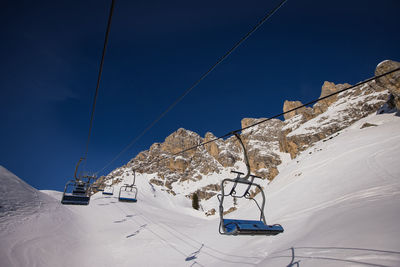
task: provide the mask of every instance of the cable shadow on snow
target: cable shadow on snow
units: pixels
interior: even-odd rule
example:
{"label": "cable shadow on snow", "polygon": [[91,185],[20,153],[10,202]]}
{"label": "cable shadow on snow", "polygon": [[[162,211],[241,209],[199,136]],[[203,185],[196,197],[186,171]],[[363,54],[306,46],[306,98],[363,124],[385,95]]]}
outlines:
{"label": "cable shadow on snow", "polygon": [[185,260],[186,261],[191,261],[197,258],[197,256],[200,252],[201,250],[204,246],[204,244],[202,244],[200,248],[196,251],[190,254]]}
{"label": "cable shadow on snow", "polygon": [[[258,261],[263,259],[263,257],[258,256],[247,256],[230,254],[222,251],[210,246],[206,245],[204,245],[204,243],[197,240],[193,237],[186,234],[182,231],[178,231],[178,230],[169,225],[163,224],[159,225],[165,228],[169,228],[173,231],[179,234],[185,238],[194,242],[205,247],[203,248],[206,249],[210,251],[210,252],[203,251],[201,252],[205,254],[215,258],[221,260],[221,257],[216,256],[215,254],[217,254],[231,258],[235,258],[245,260],[256,260]],[[252,265],[251,263],[238,262],[234,261],[236,262],[229,261],[229,262],[234,263],[242,263]],[[172,234],[168,229],[165,230],[169,231]]]}
{"label": "cable shadow on snow", "polygon": [[335,247],[293,247],[288,249],[277,252],[273,254],[284,253],[291,250],[291,255],[284,255],[267,257],[271,259],[276,258],[291,258],[291,262],[286,267],[300,267],[300,259],[306,259],[328,261],[333,261],[345,263],[359,264],[361,265],[379,267],[390,267],[386,265],[357,260],[345,259],[335,257],[323,256],[307,256],[295,255],[295,250],[301,251],[302,250],[314,250],[318,252],[322,250],[336,250],[357,251],[370,252],[384,254],[395,254],[400,255],[400,252],[396,251],[379,250],[375,249],[359,248]]}
{"label": "cable shadow on snow", "polygon": [[[155,231],[152,230],[151,227],[146,227],[146,230],[150,232],[156,236],[161,241],[167,245],[178,253],[182,255],[186,258],[188,256],[174,244],[169,241],[161,235]],[[140,215],[147,221],[151,224],[153,224],[153,222],[147,218],[142,214],[138,214]],[[122,209],[122,208],[117,205],[115,206],[122,211],[125,215],[130,215]],[[194,261],[191,266],[197,265],[202,266],[204,266],[203,265],[196,261]],[[139,223],[134,219],[136,218],[130,218],[132,221],[139,225]]]}
{"label": "cable shadow on snow", "polygon": [[133,216],[138,216],[138,214],[129,214],[125,216],[127,217],[120,220],[113,221],[113,223],[120,223],[125,222],[130,218],[135,217]]}
{"label": "cable shadow on snow", "polygon": [[298,267],[300,266],[299,262],[301,261],[295,261],[295,250],[292,246],[292,248],[290,248],[292,253],[292,257],[291,261],[287,267]]}
{"label": "cable shadow on snow", "polygon": [[[165,225],[159,222],[155,222],[142,214],[137,214],[151,225],[158,226],[163,229],[174,237],[197,250],[198,246],[193,245],[183,238],[179,237],[176,233],[180,234],[204,247],[202,250],[198,249],[199,253],[196,255],[196,259],[193,259],[191,266],[197,265],[204,266],[199,262],[197,260],[200,253],[204,254],[222,262],[234,264],[241,264],[241,266],[248,265],[252,266],[256,266],[258,264],[255,262],[249,262],[249,260],[254,260],[258,259],[259,261],[265,258],[263,257],[239,256],[225,253],[212,248],[192,238],[185,234],[178,231],[170,226]],[[188,257],[180,248],[177,244],[173,243],[163,234],[151,229],[153,227],[146,227],[145,229],[153,234],[172,249],[184,256],[185,262]],[[117,205],[115,206],[119,209],[127,216],[130,215],[121,207]],[[128,218],[132,221],[139,225],[135,218]],[[209,252],[205,251],[206,248],[211,251]],[[228,255],[231,255],[227,258],[224,258]],[[214,255],[216,254],[220,254],[220,256]],[[231,258],[238,258],[236,259],[229,259]],[[134,236],[133,234],[128,237]],[[192,253],[189,257],[193,255]],[[177,232],[173,233],[172,231]],[[167,229],[170,228],[171,230]]]}
{"label": "cable shadow on snow", "polygon": [[[157,225],[161,227],[168,232],[173,236],[178,239],[190,246],[194,248],[196,247],[188,242],[188,241],[181,238],[166,228],[169,228],[179,234],[197,243],[203,247],[205,248],[201,251],[199,250],[198,249],[199,253],[195,255],[197,256],[196,257],[201,253],[208,256],[221,261],[224,262],[229,263],[246,265],[255,266],[258,264],[256,263],[249,262],[249,260],[261,260],[264,258],[258,257],[253,257],[239,256],[225,253],[212,248],[194,239],[183,233],[178,231],[170,226],[165,225],[167,224],[160,223],[156,223]],[[210,250],[210,253],[205,250],[204,250],[205,249]],[[217,256],[216,254],[220,254],[222,256]],[[225,256],[230,256],[226,259]],[[194,262],[194,263],[199,264],[198,262]],[[185,260],[186,262],[187,260],[187,256]]]}
{"label": "cable shadow on snow", "polygon": [[128,238],[135,236],[141,232],[147,225],[148,224],[143,224],[145,225],[141,225],[138,230],[137,229],[134,233],[127,236],[125,237]]}
{"label": "cable shadow on snow", "polygon": [[119,220],[112,222],[115,223],[121,223],[126,221],[128,219],[121,219],[123,220]]}

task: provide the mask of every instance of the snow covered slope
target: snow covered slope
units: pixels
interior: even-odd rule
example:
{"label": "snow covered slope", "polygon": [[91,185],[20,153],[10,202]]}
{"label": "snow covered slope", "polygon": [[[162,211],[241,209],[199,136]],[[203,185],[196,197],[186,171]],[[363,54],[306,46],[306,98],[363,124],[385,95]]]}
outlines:
{"label": "snow covered slope", "polygon": [[[21,208],[1,213],[0,254],[0,266],[252,266],[400,266],[400,230],[398,226],[400,219],[400,168],[398,161],[400,146],[400,117],[393,114],[382,114],[369,116],[304,151],[296,158],[280,168],[280,174],[270,183],[266,180],[262,181],[267,197],[266,217],[269,224],[280,223],[286,229],[284,233],[273,237],[253,236],[222,236],[218,234],[218,216],[205,218],[202,212],[193,210],[189,199],[182,195],[173,196],[148,182],[152,177],[138,175],[136,180],[139,191],[137,203],[122,203],[117,200],[118,187],[124,183],[131,183],[132,173],[123,173],[123,181],[115,187],[114,196],[103,196],[100,192],[91,197],[90,206],[61,206],[59,193],[46,191],[49,196],[41,198],[41,205],[35,204],[34,212]],[[30,187],[14,188],[15,195],[20,195],[18,206],[31,205],[40,193]],[[237,211],[228,214],[233,217],[254,218],[258,216],[250,207],[250,203],[242,202]],[[1,178],[4,188],[11,188],[11,184],[20,180],[2,169]],[[27,218],[12,229],[9,226],[21,218]],[[1,203],[8,201],[9,195],[1,194]],[[225,178],[228,172],[209,179]],[[211,201],[207,204],[217,209],[217,203]],[[361,128],[367,122],[375,126]]]}
{"label": "snow covered slope", "polygon": [[[79,217],[74,214],[64,207],[60,205],[60,201],[33,188],[4,168],[0,166],[0,240],[0,266],[68,266],[67,259],[69,263],[79,264],[79,256],[85,256],[79,253],[80,242],[83,225],[78,222]],[[60,192],[54,192],[55,195],[61,196]]]}
{"label": "snow covered slope", "polygon": [[[267,193],[271,197],[268,208],[272,219],[284,225],[287,231],[273,244],[274,250],[259,264],[267,266],[298,266],[294,263],[299,261],[301,266],[400,266],[400,233],[398,225],[400,218],[400,168],[398,156],[400,149],[400,118],[391,114],[384,115],[372,115],[357,122],[350,127],[336,134],[334,138],[321,141],[292,161],[268,187]],[[378,125],[361,129],[365,123]]]}

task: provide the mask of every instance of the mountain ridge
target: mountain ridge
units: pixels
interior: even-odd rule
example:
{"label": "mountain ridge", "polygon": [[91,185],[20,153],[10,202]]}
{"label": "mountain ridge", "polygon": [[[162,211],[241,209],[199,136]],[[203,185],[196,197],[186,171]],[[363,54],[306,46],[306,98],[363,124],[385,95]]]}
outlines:
{"label": "mountain ridge", "polygon": [[[390,104],[390,100],[397,99],[396,92],[399,86],[400,75],[393,73],[387,77],[372,81],[316,103],[311,107],[305,107],[289,113],[285,114],[284,121],[273,119],[243,131],[241,137],[246,147],[252,172],[271,181],[278,175],[280,165],[289,159],[294,159],[302,152],[317,142],[333,136],[357,121],[375,112],[383,112],[396,104]],[[183,190],[189,199],[193,193],[197,193],[201,201],[206,201],[216,195],[220,190],[220,181],[213,181],[205,182],[209,176],[216,174],[220,175],[228,169],[243,169],[243,153],[234,135],[224,140],[220,139],[175,156],[173,154],[216,138],[213,133],[207,132],[203,138],[195,132],[181,128],[167,136],[163,143],[155,143],[147,150],[141,152],[125,165],[112,171],[106,176],[99,179],[100,184],[109,179],[120,181],[129,172],[135,171],[142,174],[154,174],[149,182],[171,194],[175,195]],[[325,81],[321,89],[320,98],[348,87],[349,83],[337,84]],[[400,66],[399,62],[387,60],[378,64],[375,71],[376,75]],[[264,119],[263,118],[244,118],[241,122],[242,129]],[[301,101],[285,101],[283,108],[284,112],[301,105]],[[204,211],[208,214],[214,214],[216,211]]]}

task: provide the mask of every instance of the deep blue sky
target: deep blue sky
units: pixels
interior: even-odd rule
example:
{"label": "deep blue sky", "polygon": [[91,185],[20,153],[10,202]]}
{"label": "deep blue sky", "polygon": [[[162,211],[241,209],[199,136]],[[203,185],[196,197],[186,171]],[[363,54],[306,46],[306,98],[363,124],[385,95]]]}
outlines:
{"label": "deep blue sky", "polygon": [[[355,83],[371,76],[377,64],[384,59],[400,60],[399,0],[361,1],[340,0],[336,1],[289,0],[283,7],[165,117],[145,136],[105,172],[124,164],[139,152],[148,148],[153,142],[161,142],[171,133],[181,127],[192,130],[203,136],[208,131],[221,135],[240,127],[240,120],[245,117],[267,117],[281,112],[284,100],[298,100],[305,102],[318,97],[324,81]],[[36,188],[62,190],[66,181],[72,177],[76,162],[84,153],[92,104],[103,43],[110,1],[106,0],[81,1],[71,0],[47,1],[14,1],[2,1],[0,12],[0,163]],[[194,1],[117,0],[101,83],[87,165],[87,170],[98,171],[114,157],[262,18],[265,13],[277,4],[279,0],[263,1],[259,0],[237,1],[214,0]]]}

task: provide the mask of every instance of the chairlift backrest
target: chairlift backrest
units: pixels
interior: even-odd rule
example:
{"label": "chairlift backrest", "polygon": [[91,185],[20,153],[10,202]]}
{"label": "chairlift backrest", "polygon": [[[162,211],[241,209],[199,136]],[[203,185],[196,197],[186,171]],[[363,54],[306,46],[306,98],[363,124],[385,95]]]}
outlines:
{"label": "chairlift backrest", "polygon": [[138,191],[136,186],[130,185],[125,185],[120,187],[119,196],[118,195],[119,201],[137,202],[137,195]]}
{"label": "chairlift backrest", "polygon": [[[262,188],[259,184],[255,183],[254,182],[254,178],[258,177],[254,175],[251,175],[252,179],[250,181],[245,179],[236,177],[235,179],[229,179],[231,178],[224,179],[221,183],[221,192],[222,193],[217,196],[220,202],[219,208],[220,214],[220,219],[223,220],[224,209],[223,205],[224,201],[224,198],[230,196],[230,197],[243,198],[247,199],[254,200],[257,206],[260,211],[260,220],[262,220],[265,224],[266,222],[264,212],[265,203],[266,201],[265,194]],[[225,192],[225,183],[229,182],[234,183],[234,187],[238,184],[248,185],[244,193],[238,196],[237,196],[235,190],[233,193],[232,190],[227,194]],[[258,188],[261,193],[262,197],[262,202],[261,207],[255,199],[251,197],[249,191],[252,186],[254,186]]]}
{"label": "chairlift backrest", "polygon": [[[245,162],[247,169],[247,174],[243,177],[240,176],[245,174],[237,171],[230,171],[237,174],[237,177],[233,179],[229,178],[221,180],[221,194],[217,195],[217,197],[220,202],[219,208],[220,222],[219,230],[220,234],[231,235],[275,235],[283,232],[282,226],[278,225],[267,225],[264,213],[265,203],[266,200],[264,191],[260,185],[254,182],[255,178],[262,178],[258,176],[250,174],[250,167],[246,149],[238,133],[234,131],[234,134],[237,138],[243,149]],[[242,198],[253,200],[257,206],[260,212],[260,216],[259,220],[224,219],[224,209],[223,205],[225,197]],[[255,198],[251,197],[250,193],[250,189],[253,185],[258,188],[262,197],[262,204],[260,206]],[[247,186],[243,194],[237,196],[236,188],[239,183]],[[228,194],[225,193],[225,183],[229,183],[229,182],[234,184]]]}
{"label": "chairlift backrest", "polygon": [[[78,170],[80,163],[85,159],[81,157],[76,166],[74,174],[74,180],[71,180],[66,183],[61,201],[62,204],[81,205],[88,205],[90,200],[91,188],[91,180],[97,178],[94,176],[87,176],[79,177],[77,176]],[[87,181],[82,180],[87,178]]]}
{"label": "chairlift backrest", "polygon": [[66,183],[63,194],[61,202],[62,204],[79,205],[88,205],[90,200],[90,196],[89,187],[86,183],[83,183],[83,184],[78,181],[74,180],[71,180]]}

